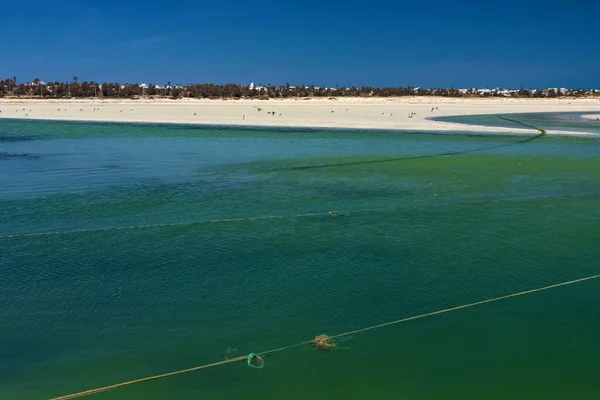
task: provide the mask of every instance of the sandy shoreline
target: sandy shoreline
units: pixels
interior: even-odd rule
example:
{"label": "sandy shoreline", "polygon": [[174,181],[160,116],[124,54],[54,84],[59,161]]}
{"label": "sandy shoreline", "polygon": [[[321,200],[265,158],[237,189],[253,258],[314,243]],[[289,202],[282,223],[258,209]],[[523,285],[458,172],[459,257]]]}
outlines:
{"label": "sandy shoreline", "polygon": [[[585,117],[595,119],[600,117],[600,98],[571,99],[567,98],[553,99],[511,99],[507,98],[473,99],[425,97],[402,97],[398,98],[313,98],[309,100],[296,99],[246,100],[205,100],[191,99],[169,100],[165,99],[147,100],[108,99],[70,100],[32,100],[0,99],[0,118],[14,118],[50,120],[177,123],[246,126],[379,129],[426,131],[453,131],[519,133],[530,133],[536,131],[531,129],[485,127],[433,121],[431,117],[483,114],[541,112],[599,112]],[[548,133],[569,133],[549,130]]]}

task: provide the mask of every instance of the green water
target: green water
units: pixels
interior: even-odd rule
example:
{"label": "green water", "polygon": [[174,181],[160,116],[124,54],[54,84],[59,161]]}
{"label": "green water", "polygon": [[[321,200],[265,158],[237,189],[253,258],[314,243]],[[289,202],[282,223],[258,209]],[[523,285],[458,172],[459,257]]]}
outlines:
{"label": "green water", "polygon": [[[334,334],[453,306],[600,273],[600,140],[542,137],[523,143],[526,138],[341,131],[265,131],[167,126],[0,121],[0,399],[42,399],[220,360],[227,347],[238,348],[234,356],[292,345],[324,332]],[[600,357],[600,280],[584,283],[360,333],[329,354],[301,346],[267,356],[264,371],[236,363],[93,395],[97,399],[366,399],[594,399],[598,393],[597,362]],[[346,213],[344,217],[328,217],[329,209]]]}

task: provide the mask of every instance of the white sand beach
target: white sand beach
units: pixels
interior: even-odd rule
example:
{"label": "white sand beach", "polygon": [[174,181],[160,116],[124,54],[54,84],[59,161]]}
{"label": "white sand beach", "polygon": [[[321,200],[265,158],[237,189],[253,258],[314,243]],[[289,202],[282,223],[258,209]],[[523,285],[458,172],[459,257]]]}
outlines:
{"label": "white sand beach", "polygon": [[[419,97],[384,98],[340,98],[329,98],[251,100],[147,99],[132,100],[100,99],[52,100],[0,99],[0,118],[14,118],[50,120],[140,122],[184,123],[250,126],[291,127],[357,128],[440,131],[463,131],[528,133],[535,130],[527,129],[484,127],[434,121],[430,117],[481,114],[545,112],[599,112],[585,117],[594,119],[600,117],[600,98],[519,99],[505,98],[471,98]],[[567,133],[549,130],[548,133]]]}

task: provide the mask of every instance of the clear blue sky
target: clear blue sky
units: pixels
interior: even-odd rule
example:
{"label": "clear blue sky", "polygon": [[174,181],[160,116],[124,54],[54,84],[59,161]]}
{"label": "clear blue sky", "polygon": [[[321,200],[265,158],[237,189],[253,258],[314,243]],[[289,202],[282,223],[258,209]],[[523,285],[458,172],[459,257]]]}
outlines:
{"label": "clear blue sky", "polygon": [[447,87],[600,87],[600,0],[525,0],[487,1],[415,0],[409,1],[295,0],[173,0],[169,1],[105,0],[1,0],[1,21],[3,42],[0,63],[0,80],[16,75],[18,81],[30,81],[37,77],[45,81],[64,81],[76,75],[81,80],[173,83],[214,82],[291,84]]}

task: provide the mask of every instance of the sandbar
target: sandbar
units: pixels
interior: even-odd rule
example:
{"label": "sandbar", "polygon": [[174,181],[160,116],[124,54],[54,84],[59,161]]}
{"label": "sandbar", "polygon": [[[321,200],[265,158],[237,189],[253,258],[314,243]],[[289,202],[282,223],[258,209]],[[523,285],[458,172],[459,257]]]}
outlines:
{"label": "sandbar", "polygon": [[[482,114],[549,112],[599,112],[584,117],[592,119],[600,118],[600,98],[556,98],[552,99],[423,97],[375,98],[353,98],[341,97],[333,98],[281,99],[259,100],[255,99],[223,100],[195,99],[66,99],[0,99],[0,118],[16,118],[40,120],[95,121],[106,122],[169,123],[244,126],[371,129],[447,132],[451,131],[513,133],[531,133],[537,130],[526,128],[485,127],[437,121],[430,119],[435,117]],[[547,130],[549,134],[555,133],[564,134],[569,132]]]}

